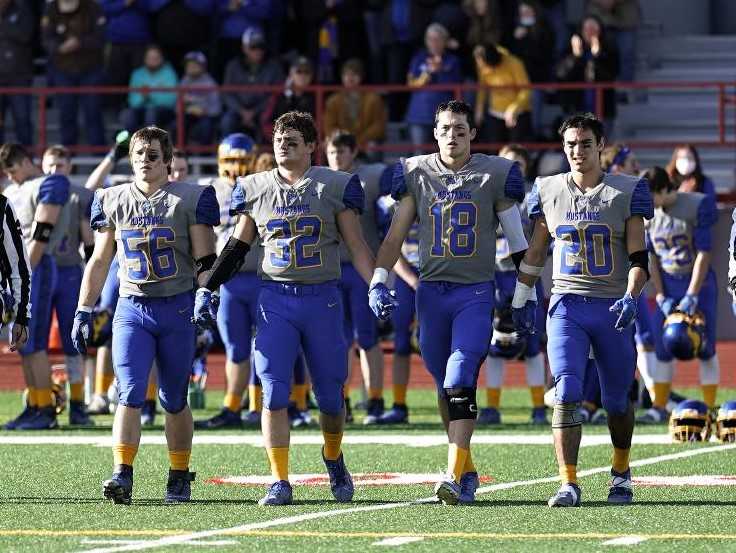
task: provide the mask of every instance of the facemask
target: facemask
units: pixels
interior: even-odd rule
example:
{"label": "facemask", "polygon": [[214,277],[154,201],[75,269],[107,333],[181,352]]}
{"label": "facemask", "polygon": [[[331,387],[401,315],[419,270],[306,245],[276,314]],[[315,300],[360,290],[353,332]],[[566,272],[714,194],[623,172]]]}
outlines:
{"label": "facemask", "polygon": [[675,165],[676,169],[680,175],[687,176],[693,173],[696,167],[695,160],[689,157],[677,157]]}
{"label": "facemask", "polygon": [[522,26],[529,27],[533,26],[535,24],[536,20],[534,16],[523,16],[525,17],[521,17],[519,21]]}

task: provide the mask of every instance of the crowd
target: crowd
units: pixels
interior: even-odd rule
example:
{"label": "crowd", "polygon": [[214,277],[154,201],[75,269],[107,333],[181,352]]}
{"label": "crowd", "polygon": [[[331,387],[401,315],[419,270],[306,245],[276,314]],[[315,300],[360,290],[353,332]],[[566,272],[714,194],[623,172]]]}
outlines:
{"label": "crowd", "polygon": [[[584,90],[558,93],[522,88],[529,83],[632,80],[640,9],[638,0],[586,0],[583,20],[572,30],[567,23],[564,0],[141,0],[0,0],[0,87],[28,87],[34,83],[34,73],[43,70],[48,87],[115,85],[139,89],[127,94],[55,94],[52,101],[59,114],[60,140],[66,145],[107,143],[105,123],[131,131],[150,123],[175,131],[177,94],[164,89],[182,86],[187,143],[209,145],[230,132],[246,132],[259,142],[270,136],[274,119],[293,108],[315,113],[315,96],[304,89],[313,84],[341,84],[345,88],[326,100],[323,122],[325,134],[338,127],[355,131],[362,148],[386,140],[386,121],[406,122],[413,144],[429,144],[435,107],[452,97],[452,93],[425,89],[429,85],[477,82],[482,87],[472,100],[481,141],[497,142],[545,139],[552,129],[542,127],[544,104],[559,103],[565,113],[595,108],[594,94]],[[30,146],[34,141],[31,95],[0,93],[0,143],[11,118],[16,141]],[[411,93],[375,94],[355,91],[361,83],[410,85]],[[216,85],[272,85],[280,90],[249,92],[215,89]],[[619,100],[612,89],[604,95],[604,120],[611,122]],[[78,108],[81,103],[85,125],[79,127]],[[490,93],[488,87],[505,86]]]}

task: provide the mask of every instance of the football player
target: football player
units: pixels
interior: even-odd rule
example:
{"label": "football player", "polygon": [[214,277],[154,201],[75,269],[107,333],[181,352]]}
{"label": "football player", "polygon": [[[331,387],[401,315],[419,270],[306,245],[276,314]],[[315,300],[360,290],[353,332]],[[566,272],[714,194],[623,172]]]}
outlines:
{"label": "football player", "polygon": [[69,196],[70,183],[66,176],[59,174],[44,175],[40,168],[33,164],[30,154],[21,145],[8,143],[0,147],[0,170],[4,171],[11,183],[3,192],[10,201],[20,222],[32,273],[31,292],[30,300],[32,315],[28,330],[28,341],[19,350],[28,393],[27,406],[20,415],[5,425],[5,429],[38,430],[58,427],[52,390],[51,369],[47,351],[50,327],[52,294],[57,283],[57,267],[53,254],[68,229],[69,213],[66,207]]}
{"label": "football player", "polygon": [[736,317],[736,207],[732,214],[733,223],[731,229],[729,245],[729,255],[728,282],[728,287],[732,297],[732,309]]}
{"label": "football player", "polygon": [[[343,301],[346,310],[345,325],[345,338],[350,347],[357,342],[363,379],[368,389],[367,415],[364,420],[364,424],[377,424],[384,412],[383,385],[384,368],[383,353],[379,340],[377,321],[368,304],[367,296],[368,288],[366,283],[350,262],[350,255],[346,245],[342,242],[340,248]],[[331,169],[358,175],[365,195],[365,207],[360,219],[364,239],[374,254],[377,252],[380,242],[376,210],[377,199],[391,191],[382,189],[382,182],[390,182],[390,171],[388,180],[382,177],[387,168],[382,164],[361,164],[356,161],[358,151],[356,137],[347,131],[336,130],[326,139],[325,148],[328,164]]]}
{"label": "football player", "polygon": [[[85,407],[83,358],[76,350],[71,340],[71,332],[82,276],[83,260],[79,250],[82,244],[86,261],[91,256],[94,246],[94,238],[90,225],[89,216],[93,194],[84,187],[71,183],[68,204],[69,213],[68,224],[65,234],[53,252],[57,267],[57,279],[56,286],[52,293],[52,308],[56,313],[59,331],[65,358],[65,364],[69,386],[69,424],[74,425],[88,425],[92,423]],[[57,145],[47,148],[42,157],[42,169],[45,174],[59,174],[69,177],[72,168],[70,152],[63,146]]]}
{"label": "football player", "polygon": [[265,250],[259,270],[262,280],[258,303],[258,315],[254,357],[256,370],[263,386],[262,425],[266,449],[275,481],[259,503],[263,505],[283,505],[292,503],[292,490],[288,480],[289,424],[287,412],[294,363],[301,349],[305,355],[320,413],[320,423],[324,437],[323,458],[329,474],[333,496],[339,501],[351,501],[355,489],[341,450],[345,414],[343,389],[347,376],[347,347],[343,334],[344,314],[338,280],[340,276],[339,240],[344,240],[349,248],[354,267],[365,281],[369,282],[374,266],[373,256],[362,237],[358,214],[363,210],[364,198],[363,189],[357,176],[311,165],[311,157],[317,145],[317,132],[312,115],[300,112],[288,112],[277,119],[274,125],[273,144],[278,169],[238,179],[230,208],[240,215],[233,234],[220,255],[204,287],[197,291],[199,309],[195,310],[198,324],[207,324],[213,317],[208,304],[209,294],[237,272],[252,244],[259,236]]}
{"label": "football player", "polygon": [[576,114],[566,119],[558,129],[571,172],[537,179],[528,202],[528,212],[535,225],[531,243],[521,266],[512,304],[517,329],[521,332],[534,331],[536,303],[534,284],[543,270],[551,237],[554,238],[553,285],[547,320],[547,353],[556,388],[552,422],[554,443],[562,484],[559,490],[547,503],[552,507],[567,507],[580,505],[581,492],[577,482],[577,467],[582,421],[578,409],[583,396],[584,375],[591,348],[597,365],[602,397],[614,450],[608,502],[613,504],[630,503],[633,497],[629,459],[635,412],[628,396],[635,374],[635,352],[633,325],[637,309],[637,299],[648,278],[648,257],[644,237],[644,219],[653,216],[653,206],[647,180],[627,176],[606,174],[600,166],[600,155],[604,145],[603,124],[591,114]]}
{"label": "football player", "polygon": [[378,317],[388,318],[396,302],[385,284],[390,270],[398,260],[402,245],[413,223],[417,220],[419,225],[420,282],[416,295],[420,350],[424,361],[436,384],[439,408],[449,439],[447,476],[437,484],[435,491],[441,502],[453,504],[473,502],[479,479],[470,454],[470,442],[477,414],[476,392],[478,371],[488,349],[491,333],[494,292],[494,263],[497,227],[500,221],[514,257],[520,260],[527,245],[517,204],[524,199],[524,182],[518,164],[504,158],[470,153],[470,144],[476,133],[471,106],[455,100],[438,105],[435,117],[434,134],[440,152],[403,159],[396,165],[391,195],[400,202],[388,233],[379,250],[376,269],[370,287],[370,305]]}
{"label": "football player", "polygon": [[[523,352],[505,351],[503,345],[495,344],[492,338],[486,362],[486,395],[487,407],[480,410],[477,424],[498,424],[502,421],[499,409],[505,359],[510,355],[517,358],[519,354],[525,359],[527,384],[530,390],[532,402],[531,423],[536,424],[547,424],[546,409],[544,404],[545,366],[544,355],[541,350],[541,338],[544,322],[544,308],[541,300],[538,304],[537,327],[540,331],[523,338],[508,336],[509,342],[524,341]],[[496,245],[496,270],[495,274],[496,300],[495,311],[500,314],[510,309],[516,278],[516,268],[511,258],[508,242],[502,232],[498,234]],[[528,151],[520,145],[510,144],[500,149],[499,156],[517,162],[526,181],[529,158]],[[520,207],[526,235],[531,235],[530,223],[527,213],[527,195]],[[537,297],[544,297],[541,279],[536,285]]]}
{"label": "football player", "polygon": [[104,496],[116,503],[130,504],[132,495],[134,459],[139,446],[141,429],[140,410],[144,402],[153,360],[157,360],[160,402],[166,413],[165,428],[170,464],[165,498],[167,502],[189,502],[194,474],[189,471],[193,426],[191,412],[187,404],[187,394],[195,344],[195,327],[189,322],[193,315],[192,285],[215,261],[215,240],[213,227],[219,224],[219,209],[214,188],[169,181],[172,148],[168,134],[157,127],[146,127],[133,134],[130,141],[130,158],[135,181],[95,192],[90,225],[99,233],[93,254],[86,268],[72,334],[78,351],[84,353],[89,335],[92,309],[101,291],[116,245],[119,264],[120,293],[113,323],[113,359],[119,392],[113,427],[114,467],[112,477],[103,483]]}
{"label": "football player", "polygon": [[645,176],[649,181],[655,206],[654,217],[647,225],[647,241],[652,252],[651,274],[659,309],[654,313],[657,365],[653,375],[655,392],[652,407],[637,421],[648,423],[666,422],[669,416],[666,409],[673,373],[673,355],[665,349],[662,339],[662,329],[665,318],[675,310],[694,315],[699,309],[705,318],[705,343],[698,355],[700,366],[700,379],[704,402],[713,411],[716,406],[716,396],[720,373],[718,358],[715,350],[718,292],[715,274],[711,266],[712,228],[717,221],[717,212],[713,196],[694,192],[679,192],[663,168],[655,167],[646,171]]}

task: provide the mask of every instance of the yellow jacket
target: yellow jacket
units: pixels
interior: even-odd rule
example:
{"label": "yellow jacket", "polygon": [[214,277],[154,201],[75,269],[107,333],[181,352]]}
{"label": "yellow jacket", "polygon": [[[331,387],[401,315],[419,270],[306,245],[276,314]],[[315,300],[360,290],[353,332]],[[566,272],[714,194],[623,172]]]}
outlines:
{"label": "yellow jacket", "polygon": [[380,142],[384,140],[386,132],[387,116],[386,107],[383,100],[378,94],[371,92],[360,92],[357,113],[357,118],[353,119],[349,112],[348,97],[346,92],[337,92],[328,98],[325,108],[324,117],[324,132],[326,136],[336,129],[346,130],[355,135],[359,147],[363,147],[368,142]]}
{"label": "yellow jacket", "polygon": [[489,96],[487,87],[503,85],[526,85],[530,83],[527,72],[522,61],[503,47],[497,47],[501,56],[501,62],[496,66],[490,66],[483,60],[476,59],[476,66],[480,88],[476,100],[476,105],[488,105],[486,113],[490,112],[499,115],[505,113],[508,108],[512,107],[516,113],[521,113],[531,111],[530,97],[531,90],[527,88],[518,88],[494,89]]}

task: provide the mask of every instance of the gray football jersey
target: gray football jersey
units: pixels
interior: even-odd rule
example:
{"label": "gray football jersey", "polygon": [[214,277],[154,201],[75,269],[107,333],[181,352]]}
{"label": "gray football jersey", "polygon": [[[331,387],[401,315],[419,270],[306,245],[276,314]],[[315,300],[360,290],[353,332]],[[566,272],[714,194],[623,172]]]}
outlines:
{"label": "gray football jersey", "polygon": [[64,237],[69,224],[69,214],[67,206],[69,198],[70,183],[66,176],[55,174],[29,179],[20,185],[12,184],[5,189],[4,193],[11,202],[21,225],[24,241],[27,247],[32,240],[35,216],[38,205],[43,203],[62,206],[58,219],[51,233],[46,252],[52,254]]}
{"label": "gray football jersey", "polygon": [[[365,200],[364,210],[360,218],[361,227],[364,239],[375,256],[381,244],[376,213],[376,203],[378,199],[382,194],[381,187],[381,177],[386,167],[384,164],[374,163],[376,164],[360,164],[354,174],[358,175],[364,192]],[[341,240],[340,247],[340,257],[343,262],[350,261],[351,259],[350,253],[345,243]]]}
{"label": "gray football jersey", "polygon": [[[237,214],[231,212],[231,200],[234,187],[227,180],[218,178],[208,178],[200,181],[200,185],[212,185],[215,191],[220,210],[220,225],[215,228],[217,240],[216,246],[218,255],[219,255],[232,235],[238,218]],[[260,245],[260,241],[257,239],[246,256],[244,262],[240,269],[241,272],[256,272],[262,257],[262,249]]]}
{"label": "gray football jersey", "polygon": [[195,270],[191,249],[189,226],[196,224],[215,226],[219,224],[220,215],[213,187],[181,182],[170,182],[148,197],[144,196],[134,183],[130,182],[96,192],[91,212],[91,224],[93,229],[114,229],[119,265],[120,295],[124,297],[132,296],[167,297],[191,290],[194,286]]}
{"label": "gray football jersey", "polygon": [[268,280],[308,283],[318,283],[341,278],[339,251],[340,237],[337,222],[337,214],[346,209],[355,209],[362,213],[364,200],[363,191],[358,176],[314,166],[308,169],[299,181],[292,185],[287,184],[279,175],[277,169],[239,178],[232,199],[232,210],[236,213],[247,213],[255,222],[264,250],[263,259],[259,271],[261,278]]}
{"label": "gray football jersey", "polygon": [[537,179],[529,199],[528,209],[530,217],[544,216],[554,242],[553,257],[553,294],[576,294],[584,296],[607,298],[619,298],[625,293],[627,286],[629,262],[625,236],[626,220],[635,214],[651,219],[653,208],[647,180],[629,176],[605,174],[601,183],[584,194],[572,180],[572,172]]}
{"label": "gray football jersey", "polygon": [[58,244],[54,252],[54,256],[58,266],[64,267],[80,265],[83,260],[80,251],[81,240],[80,227],[80,222],[84,219],[89,219],[89,214],[93,197],[93,192],[79,185],[71,183],[69,199],[67,206],[69,217],[67,230],[63,238]]}
{"label": "gray football jersey", "polygon": [[700,193],[678,192],[674,204],[666,209],[656,208],[652,219],[647,222],[647,240],[649,247],[657,256],[662,270],[666,273],[676,275],[691,275],[697,251],[711,251],[711,228],[717,220],[717,213],[713,198]]}
{"label": "gray football jersey", "polygon": [[440,161],[438,153],[401,159],[401,174],[394,174],[392,194],[397,200],[408,192],[415,198],[419,228],[420,279],[428,281],[447,281],[459,283],[474,283],[492,280],[495,269],[496,232],[499,223],[495,207],[498,201],[504,199],[519,202],[524,198],[524,184],[517,164],[503,158],[481,154],[473,154],[467,164],[457,172],[447,169]]}

